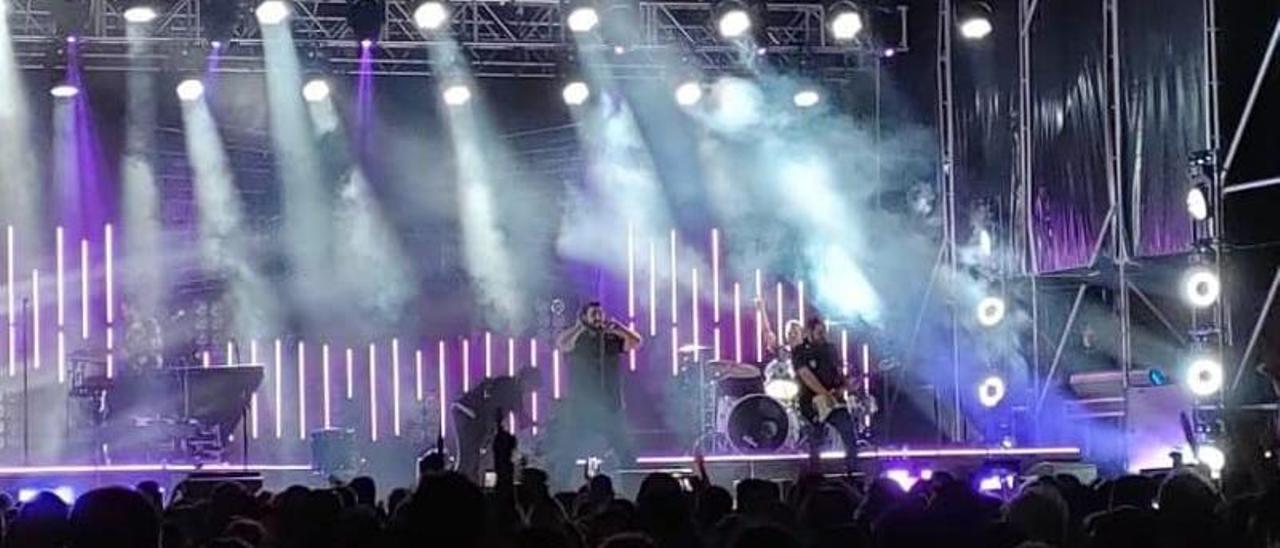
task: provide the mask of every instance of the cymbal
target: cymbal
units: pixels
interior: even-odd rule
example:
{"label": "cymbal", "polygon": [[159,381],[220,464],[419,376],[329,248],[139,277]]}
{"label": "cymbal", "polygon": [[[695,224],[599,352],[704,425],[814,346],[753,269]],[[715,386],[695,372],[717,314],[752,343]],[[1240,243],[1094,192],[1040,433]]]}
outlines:
{"label": "cymbal", "polygon": [[677,351],[680,353],[692,353],[711,349],[711,346],[701,345],[688,344],[683,346],[678,347]]}
{"label": "cymbal", "polygon": [[707,361],[707,367],[711,370],[714,377],[719,378],[733,378],[750,379],[760,377],[762,373],[758,368],[750,364],[736,362],[725,360]]}

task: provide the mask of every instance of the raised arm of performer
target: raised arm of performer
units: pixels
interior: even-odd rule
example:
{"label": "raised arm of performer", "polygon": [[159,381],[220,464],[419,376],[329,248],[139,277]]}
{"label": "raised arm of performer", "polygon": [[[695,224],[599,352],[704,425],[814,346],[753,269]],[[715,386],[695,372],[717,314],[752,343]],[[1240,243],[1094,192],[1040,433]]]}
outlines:
{"label": "raised arm of performer", "polygon": [[762,298],[756,296],[755,304],[761,324],[763,344],[765,348],[772,350],[776,348],[780,341],[769,319],[769,315],[765,304]]}
{"label": "raised arm of performer", "polygon": [[563,353],[568,353],[573,351],[577,344],[578,339],[582,335],[589,329],[587,325],[584,317],[580,316],[573,324],[559,333],[556,339],[556,348]]}
{"label": "raised arm of performer", "polygon": [[624,342],[624,351],[630,351],[639,348],[643,342],[643,338],[637,331],[626,324],[616,319],[609,319],[606,324],[605,331],[622,338]]}

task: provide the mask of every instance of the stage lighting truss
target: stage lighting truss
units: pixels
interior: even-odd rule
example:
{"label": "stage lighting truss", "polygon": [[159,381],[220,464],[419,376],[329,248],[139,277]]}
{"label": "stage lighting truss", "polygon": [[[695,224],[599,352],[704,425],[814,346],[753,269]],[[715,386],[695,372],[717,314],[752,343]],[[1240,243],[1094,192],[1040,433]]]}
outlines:
{"label": "stage lighting truss", "polygon": [[[500,0],[379,0],[385,19],[379,30],[372,69],[380,74],[432,76],[438,71],[423,40],[435,40],[435,33],[459,30],[454,36],[477,77],[559,78],[559,60],[576,49],[568,19],[575,6],[594,5],[599,21],[592,32],[599,33],[608,46],[623,46],[627,55],[606,58],[618,78],[655,78],[652,68],[674,49],[694,60],[699,69],[710,76],[742,71],[741,51],[727,46],[719,31],[717,17],[728,6],[740,7],[747,16],[742,36],[766,48],[770,64],[783,70],[802,67],[819,67],[823,82],[844,82],[875,68],[874,59],[887,51],[907,51],[908,40],[891,31],[894,43],[878,43],[869,32],[881,23],[896,30],[909,18],[906,6],[868,7],[859,2],[863,27],[854,40],[844,42],[833,37],[832,23],[839,14],[820,3],[769,3],[756,0],[728,0],[727,4],[670,0],[624,4],[618,0],[525,1],[513,3]],[[8,2],[10,31],[18,54],[25,58],[39,57],[71,36],[78,37],[86,70],[120,70],[136,68],[140,62],[164,70],[164,58],[139,59],[128,56],[124,11],[138,2],[147,1],[157,13],[144,38],[157,51],[217,41],[222,55],[216,70],[232,72],[262,72],[263,28],[287,23],[299,50],[321,49],[337,73],[354,74],[359,68],[361,50],[353,46],[374,33],[355,29],[349,20],[348,0],[93,0],[101,9],[88,10],[86,0]],[[844,17],[838,26],[848,31],[852,20]]]}
{"label": "stage lighting truss", "polygon": [[357,40],[361,42],[363,47],[367,47],[379,39],[386,19],[386,7],[382,0],[349,0],[346,17],[352,32]]}
{"label": "stage lighting truss", "polygon": [[1203,398],[1213,396],[1221,390],[1224,380],[1224,371],[1221,361],[1215,356],[1207,352],[1200,351],[1192,354],[1185,369],[1183,381],[1186,387],[1193,395]]}

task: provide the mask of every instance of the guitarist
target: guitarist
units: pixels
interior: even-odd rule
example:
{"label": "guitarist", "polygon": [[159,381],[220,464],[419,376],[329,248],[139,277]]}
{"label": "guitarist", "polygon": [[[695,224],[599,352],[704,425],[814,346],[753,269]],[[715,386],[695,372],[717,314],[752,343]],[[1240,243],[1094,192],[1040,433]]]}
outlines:
{"label": "guitarist", "polygon": [[845,399],[845,388],[847,381],[841,373],[836,346],[827,339],[827,326],[819,316],[808,319],[806,327],[805,340],[793,350],[793,366],[800,382],[799,405],[801,413],[808,423],[809,433],[808,438],[811,466],[819,463],[819,447],[825,439],[826,425],[834,428],[841,437],[845,450],[845,460],[846,472],[851,474],[856,471],[857,451],[856,429]]}

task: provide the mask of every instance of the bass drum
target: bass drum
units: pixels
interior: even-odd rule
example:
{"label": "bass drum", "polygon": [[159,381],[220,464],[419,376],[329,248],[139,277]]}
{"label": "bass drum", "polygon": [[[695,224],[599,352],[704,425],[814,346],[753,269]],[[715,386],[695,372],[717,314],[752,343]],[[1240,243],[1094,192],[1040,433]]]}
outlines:
{"label": "bass drum", "polygon": [[763,394],[757,394],[744,397],[735,402],[729,414],[726,429],[730,442],[735,449],[743,453],[772,453],[792,445],[800,429],[795,415],[773,398]]}

